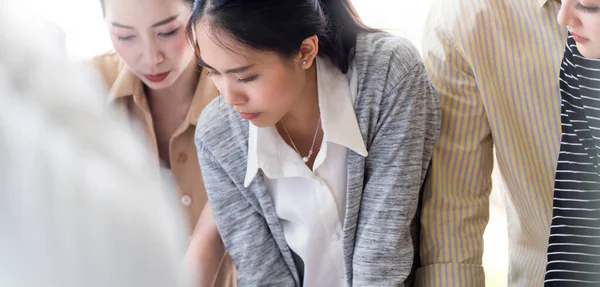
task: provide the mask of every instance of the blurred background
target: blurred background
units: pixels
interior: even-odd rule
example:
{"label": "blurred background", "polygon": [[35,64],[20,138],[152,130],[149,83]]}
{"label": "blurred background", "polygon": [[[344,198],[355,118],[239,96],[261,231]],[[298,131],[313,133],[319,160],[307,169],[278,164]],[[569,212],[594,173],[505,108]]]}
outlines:
{"label": "blurred background", "polygon": [[[64,36],[66,48],[70,57],[75,60],[81,60],[109,50],[111,46],[102,16],[99,0],[56,0],[54,1],[41,1],[34,7],[30,7],[32,13],[38,13],[48,21],[57,26]],[[365,22],[372,27],[386,29],[393,33],[404,36],[413,42],[416,47],[421,50],[421,40],[427,13],[432,1],[428,0],[411,1],[407,0],[353,0],[356,9]],[[490,220],[484,236],[485,243],[484,264],[486,275],[487,286],[492,287],[507,286],[507,236],[506,219],[502,189],[503,183],[495,170],[493,177],[494,181],[490,210]]]}

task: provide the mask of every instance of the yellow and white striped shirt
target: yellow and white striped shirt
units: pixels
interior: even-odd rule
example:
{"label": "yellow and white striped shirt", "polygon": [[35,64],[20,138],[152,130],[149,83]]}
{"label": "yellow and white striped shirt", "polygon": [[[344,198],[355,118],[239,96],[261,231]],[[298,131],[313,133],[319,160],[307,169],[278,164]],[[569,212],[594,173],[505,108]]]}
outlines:
{"label": "yellow and white striped shirt", "polygon": [[561,3],[557,0],[435,0],[432,6],[423,42],[423,56],[431,78],[441,98],[442,116],[442,133],[435,150],[429,177],[426,183],[422,215],[421,249],[420,253],[422,267],[417,270],[417,286],[485,286],[484,271],[482,266],[483,234],[489,215],[489,199],[494,147],[497,155],[497,165],[507,185],[506,192],[509,240],[509,286],[541,286],[543,282],[552,206],[553,186],[560,141],[560,96],[558,86],[558,77],[566,31],[555,20]]}

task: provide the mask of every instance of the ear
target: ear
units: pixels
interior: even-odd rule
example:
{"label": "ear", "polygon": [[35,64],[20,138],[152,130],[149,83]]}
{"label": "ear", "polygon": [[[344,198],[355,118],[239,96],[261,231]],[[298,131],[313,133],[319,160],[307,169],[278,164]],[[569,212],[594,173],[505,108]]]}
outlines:
{"label": "ear", "polygon": [[307,38],[302,42],[297,56],[294,61],[296,66],[302,69],[307,69],[311,67],[318,53],[319,48],[318,43],[318,37],[315,35]]}

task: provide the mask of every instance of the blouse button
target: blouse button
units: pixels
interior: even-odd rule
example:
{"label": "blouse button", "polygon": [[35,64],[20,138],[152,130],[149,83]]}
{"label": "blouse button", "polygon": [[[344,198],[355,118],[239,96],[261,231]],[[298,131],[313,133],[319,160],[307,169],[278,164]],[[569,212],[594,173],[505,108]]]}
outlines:
{"label": "blouse button", "polygon": [[182,205],[185,207],[189,207],[191,205],[192,201],[191,197],[188,195],[183,195],[180,200]]}

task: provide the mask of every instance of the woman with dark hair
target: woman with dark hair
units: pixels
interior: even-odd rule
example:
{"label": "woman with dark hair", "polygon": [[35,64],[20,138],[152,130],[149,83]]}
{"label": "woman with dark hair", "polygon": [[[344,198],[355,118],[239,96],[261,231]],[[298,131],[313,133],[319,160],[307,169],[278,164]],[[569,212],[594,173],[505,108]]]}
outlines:
{"label": "woman with dark hair", "polygon": [[416,215],[420,192],[440,126],[438,97],[427,76],[417,50],[405,39],[369,28],[362,23],[349,0],[268,0],[252,1],[230,0],[196,0],[188,31],[199,47],[199,63],[205,68],[222,95],[204,109],[197,125],[195,142],[209,200],[221,236],[238,269],[238,286],[409,286],[416,253]]}
{"label": "woman with dark hair", "polygon": [[235,276],[231,260],[227,257],[209,208],[205,208],[207,199],[193,141],[196,122],[202,109],[218,95],[217,91],[206,75],[207,71],[198,66],[195,60],[193,47],[186,34],[186,26],[192,14],[193,0],[101,0],[104,16],[113,46],[115,51],[95,57],[94,64],[109,90],[109,102],[123,110],[135,125],[142,128],[150,147],[154,150],[156,167],[160,166],[162,181],[177,188],[177,193],[169,193],[169,196],[176,196],[186,215],[185,221],[190,237],[194,231],[194,241],[188,253],[191,267],[202,286],[211,286],[216,276],[215,286],[233,286]]}

